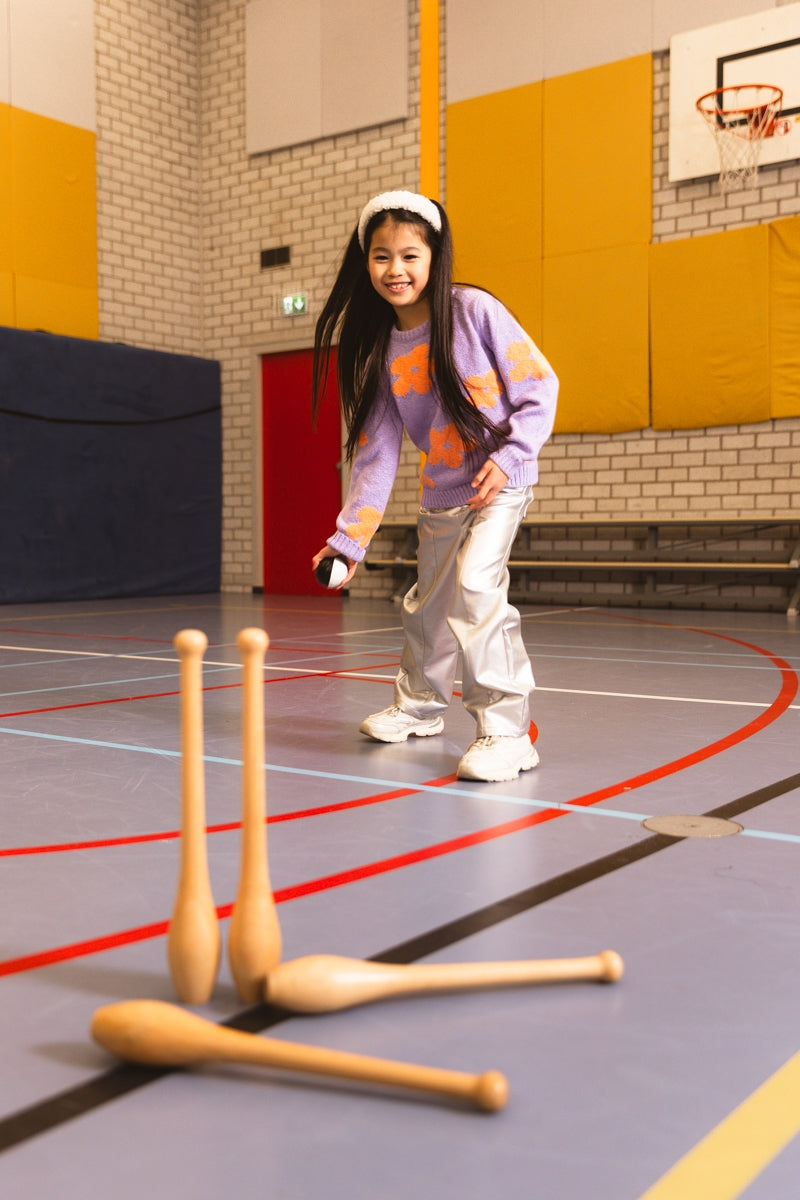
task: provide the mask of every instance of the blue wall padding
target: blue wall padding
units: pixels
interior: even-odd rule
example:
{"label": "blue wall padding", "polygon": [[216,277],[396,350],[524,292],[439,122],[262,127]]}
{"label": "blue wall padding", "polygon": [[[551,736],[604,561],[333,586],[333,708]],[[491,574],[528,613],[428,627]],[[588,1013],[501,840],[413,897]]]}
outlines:
{"label": "blue wall padding", "polygon": [[0,603],[213,592],[219,589],[221,540],[221,455],[220,370],[217,361],[0,327]]}

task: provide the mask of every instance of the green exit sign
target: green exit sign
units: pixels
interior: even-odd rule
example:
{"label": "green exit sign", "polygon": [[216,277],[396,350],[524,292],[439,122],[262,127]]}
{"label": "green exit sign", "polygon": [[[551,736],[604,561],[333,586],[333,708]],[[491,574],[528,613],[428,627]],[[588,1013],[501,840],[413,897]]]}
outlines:
{"label": "green exit sign", "polygon": [[304,315],[307,310],[307,301],[306,294],[302,294],[287,295],[282,298],[282,307],[283,315],[288,316],[295,316]]}

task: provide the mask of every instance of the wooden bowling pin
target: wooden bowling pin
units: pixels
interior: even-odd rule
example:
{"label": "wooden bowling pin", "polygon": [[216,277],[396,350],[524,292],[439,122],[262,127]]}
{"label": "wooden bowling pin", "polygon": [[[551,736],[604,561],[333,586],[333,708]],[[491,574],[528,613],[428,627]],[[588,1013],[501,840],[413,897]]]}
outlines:
{"label": "wooden bowling pin", "polygon": [[207,637],[198,630],[187,629],[179,632],[173,640],[180,660],[181,700],[181,833],[179,878],[176,900],[168,931],[167,950],[170,973],[180,1000],[189,1004],[202,1004],[210,997],[216,977],[220,958],[220,932],[209,877],[207,857],[203,749],[202,686],[202,658],[207,645]]}
{"label": "wooden bowling pin", "polygon": [[243,723],[242,818],[241,863],[239,886],[232,914],[228,944],[230,967],[239,996],[246,1003],[256,1003],[263,998],[266,974],[280,962],[282,946],[281,932],[269,878],[267,848],[264,743],[263,667],[268,638],[264,630],[256,628],[242,629],[237,638],[243,665],[242,719]]}
{"label": "wooden bowling pin", "polygon": [[385,964],[331,955],[312,955],[278,964],[267,976],[265,1000],[295,1012],[312,1013],[328,1012],[401,995],[518,985],[586,980],[615,981],[623,974],[623,961],[615,951],[607,950],[596,955],[576,958],[441,964]]}
{"label": "wooden bowling pin", "polygon": [[499,1071],[488,1071],[478,1075],[294,1043],[226,1028],[161,1001],[133,1000],[109,1005],[95,1011],[91,1024],[91,1034],[98,1044],[122,1059],[152,1066],[187,1066],[212,1060],[253,1064],[419,1090],[466,1101],[485,1111],[498,1110],[505,1105],[508,1093],[507,1079]]}

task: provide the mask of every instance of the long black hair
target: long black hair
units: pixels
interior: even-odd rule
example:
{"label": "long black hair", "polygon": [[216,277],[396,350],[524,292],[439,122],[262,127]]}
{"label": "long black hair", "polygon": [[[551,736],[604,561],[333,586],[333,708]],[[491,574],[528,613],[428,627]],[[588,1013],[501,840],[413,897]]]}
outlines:
{"label": "long black hair", "polygon": [[341,406],[347,431],[346,458],[352,461],[369,411],[376,398],[385,366],[390,335],[395,326],[394,308],[375,292],[368,273],[367,260],[373,232],[387,219],[414,227],[432,252],[429,280],[425,295],[430,305],[430,368],[442,405],[469,452],[485,441],[493,450],[502,442],[503,433],[473,402],[455,368],[453,356],[453,313],[452,292],[453,250],[450,226],[444,209],[434,200],[442,221],[439,233],[415,212],[396,208],[378,211],[369,222],[364,233],[365,250],[361,249],[357,229],[353,232],[328,299],[316,323],[312,375],[312,414],[316,417],[328,377],[332,347],[338,330],[337,379]]}

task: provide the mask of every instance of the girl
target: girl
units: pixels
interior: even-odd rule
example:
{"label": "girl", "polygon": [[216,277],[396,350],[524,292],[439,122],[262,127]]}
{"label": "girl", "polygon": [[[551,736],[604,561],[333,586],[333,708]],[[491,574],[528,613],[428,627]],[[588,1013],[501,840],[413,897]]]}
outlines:
{"label": "girl", "polygon": [[462,650],[462,701],[475,720],[477,737],[458,763],[458,778],[491,781],[510,780],[539,763],[529,735],[533,674],[521,637],[519,615],[509,604],[507,558],[537,481],[537,455],[552,431],[558,383],[552,369],[510,313],[489,292],[452,283],[452,240],[446,212],[438,203],[409,191],[393,191],[376,196],[365,205],[315,332],[313,402],[315,414],[324,389],[333,341],[338,331],[337,382],[347,430],[346,454],[352,465],[350,488],[333,536],[311,561],[314,568],[324,556],[341,555],[349,561],[343,587],[352,577],[380,523],[396,476],[404,430],[425,456],[418,524],[418,579],[403,600],[404,645],[392,706],[363,720],[359,730],[376,741],[393,742],[441,733]]}

